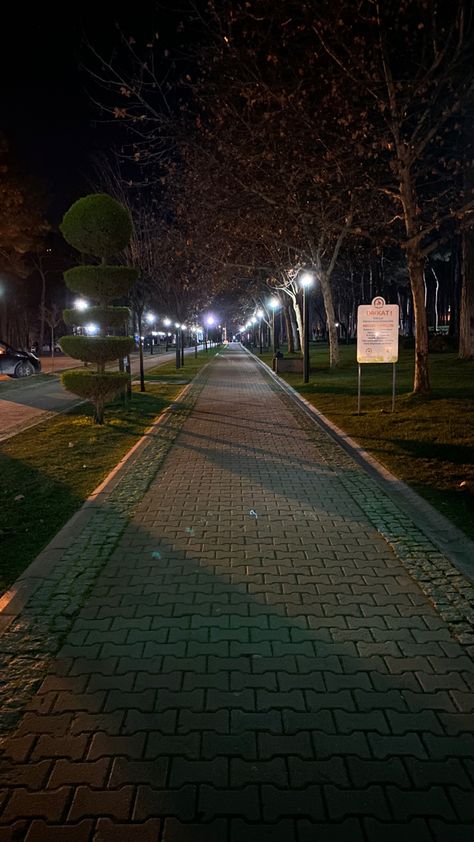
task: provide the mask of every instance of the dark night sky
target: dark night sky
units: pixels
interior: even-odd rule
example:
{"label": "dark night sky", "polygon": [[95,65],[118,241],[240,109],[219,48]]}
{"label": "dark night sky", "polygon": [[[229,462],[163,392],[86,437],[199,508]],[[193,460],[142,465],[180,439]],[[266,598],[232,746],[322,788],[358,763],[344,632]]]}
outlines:
{"label": "dark night sky", "polygon": [[87,180],[91,175],[90,155],[97,150],[105,150],[118,138],[111,128],[102,124],[85,90],[87,79],[79,64],[85,54],[83,39],[85,34],[99,51],[108,50],[115,41],[114,23],[118,18],[125,32],[134,33],[142,27],[147,30],[153,16],[153,3],[133,2],[123,14],[118,4],[105,0],[85,0],[79,4],[37,4],[28,9],[19,2],[3,26],[0,54],[1,83],[0,94],[0,126],[11,140],[12,151],[20,157],[25,171],[47,179],[51,200],[50,215],[53,221],[58,221],[72,201],[92,189]]}

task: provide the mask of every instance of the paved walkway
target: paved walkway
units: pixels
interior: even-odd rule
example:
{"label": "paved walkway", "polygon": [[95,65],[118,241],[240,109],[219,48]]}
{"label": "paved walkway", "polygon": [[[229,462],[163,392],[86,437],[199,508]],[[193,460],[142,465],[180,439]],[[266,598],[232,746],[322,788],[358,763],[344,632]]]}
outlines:
{"label": "paved walkway", "polygon": [[[51,571],[3,635],[14,673],[27,685],[31,671],[42,679],[17,727],[4,739],[0,809],[0,841],[25,839],[29,842],[262,842],[399,842],[472,842],[474,835],[474,665],[471,646],[462,646],[373,523],[384,510],[397,517],[374,483],[326,434],[310,424],[248,355],[234,346],[215,359],[188,394],[186,407],[165,424],[113,482],[111,492],[81,514],[46,555]],[[442,560],[433,548],[422,556],[432,566]],[[58,650],[54,659],[48,658],[47,645]],[[417,525],[406,523],[413,540]]]}

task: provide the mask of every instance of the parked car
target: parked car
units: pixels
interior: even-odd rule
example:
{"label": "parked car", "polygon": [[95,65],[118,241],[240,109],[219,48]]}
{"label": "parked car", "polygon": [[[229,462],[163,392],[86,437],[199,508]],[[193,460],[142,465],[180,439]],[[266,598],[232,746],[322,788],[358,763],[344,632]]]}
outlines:
{"label": "parked car", "polygon": [[4,374],[16,378],[27,377],[40,372],[41,368],[41,363],[36,355],[28,351],[14,349],[6,343],[0,340],[0,374]]}
{"label": "parked car", "polygon": [[[43,344],[41,353],[44,355],[47,354],[51,354],[51,345],[46,343],[47,344]],[[60,346],[57,342],[55,342],[54,347],[54,354],[58,354],[62,353],[62,350]],[[34,349],[32,348],[33,353],[35,353]]]}

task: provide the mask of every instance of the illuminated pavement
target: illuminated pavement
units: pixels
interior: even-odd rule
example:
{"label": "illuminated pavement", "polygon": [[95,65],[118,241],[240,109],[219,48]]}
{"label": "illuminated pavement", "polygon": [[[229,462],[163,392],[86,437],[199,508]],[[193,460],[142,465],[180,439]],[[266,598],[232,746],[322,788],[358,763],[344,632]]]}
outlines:
{"label": "illuminated pavement", "polygon": [[[232,346],[207,367],[186,395],[183,406],[165,420],[94,501],[74,518],[25,576],[5,608],[3,642],[5,681],[3,726],[11,731],[3,740],[0,840],[126,842],[392,842],[471,842],[474,837],[474,705],[473,588],[370,476],[296,405],[239,346]],[[28,708],[17,722],[22,699]]]}

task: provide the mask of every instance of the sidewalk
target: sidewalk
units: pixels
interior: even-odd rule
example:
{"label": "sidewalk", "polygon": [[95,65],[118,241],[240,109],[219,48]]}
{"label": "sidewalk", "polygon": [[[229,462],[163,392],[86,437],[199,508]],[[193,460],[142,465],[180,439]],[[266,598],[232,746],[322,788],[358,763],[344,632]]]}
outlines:
{"label": "sidewalk", "polygon": [[[253,359],[233,345],[202,371],[175,412],[169,413],[109,483],[79,512],[23,577],[0,619],[4,696],[0,725],[11,731],[3,739],[0,802],[0,841],[53,842],[346,842],[472,842],[474,835],[474,652],[469,633],[471,586],[353,460],[301,411]],[[450,603],[451,585],[463,598],[441,616],[424,594],[426,574],[440,606]],[[27,709],[17,722],[17,709],[28,696]]]}

